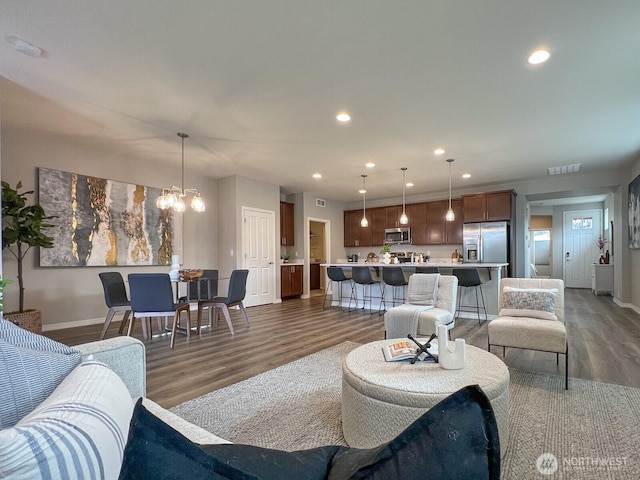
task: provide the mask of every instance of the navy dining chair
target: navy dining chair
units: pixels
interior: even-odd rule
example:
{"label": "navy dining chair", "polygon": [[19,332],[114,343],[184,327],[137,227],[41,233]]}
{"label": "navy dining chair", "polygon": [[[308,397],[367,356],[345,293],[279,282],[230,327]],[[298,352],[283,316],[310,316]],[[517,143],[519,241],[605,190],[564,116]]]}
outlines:
{"label": "navy dining chair", "polygon": [[171,281],[168,274],[154,273],[147,274],[129,274],[128,278],[131,298],[132,317],[129,325],[128,336],[132,334],[136,317],[143,319],[143,336],[148,339],[147,328],[151,334],[151,327],[150,318],[174,316],[171,332],[172,333],[170,347],[174,348],[176,333],[183,312],[187,313],[186,333],[189,338],[191,328],[190,307],[189,303],[174,303]]}

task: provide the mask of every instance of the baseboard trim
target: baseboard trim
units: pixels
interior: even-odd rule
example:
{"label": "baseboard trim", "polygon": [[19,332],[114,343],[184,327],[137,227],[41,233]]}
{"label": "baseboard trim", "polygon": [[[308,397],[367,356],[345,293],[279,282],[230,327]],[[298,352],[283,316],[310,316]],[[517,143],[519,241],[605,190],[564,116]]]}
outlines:
{"label": "baseboard trim", "polygon": [[633,310],[637,313],[640,314],[640,307],[638,307],[631,303],[625,303],[614,297],[613,302],[617,305],[623,308],[629,308]]}
{"label": "baseboard trim", "polygon": [[[43,331],[50,331],[78,327],[91,325],[100,324],[104,323],[105,318],[101,317],[102,318],[96,318],[57,323],[53,324],[43,325],[42,328]],[[119,318],[115,318],[112,322],[119,322],[122,320]]]}

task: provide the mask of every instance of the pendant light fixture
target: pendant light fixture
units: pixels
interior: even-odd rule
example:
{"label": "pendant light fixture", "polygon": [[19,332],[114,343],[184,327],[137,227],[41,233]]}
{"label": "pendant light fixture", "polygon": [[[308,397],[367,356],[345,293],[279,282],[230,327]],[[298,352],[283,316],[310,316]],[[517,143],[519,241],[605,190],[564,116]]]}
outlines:
{"label": "pendant light fixture", "polygon": [[405,178],[405,173],[407,169],[407,167],[403,167],[401,168],[403,176],[402,195],[402,213],[400,217],[399,222],[401,225],[407,225],[409,221],[407,216],[405,212],[405,185],[406,187]]}
{"label": "pendant light fixture", "polygon": [[446,221],[451,222],[455,220],[455,214],[452,208],[451,199],[452,194],[451,193],[451,186],[452,170],[451,172],[452,167],[452,163],[455,159],[448,159],[446,160],[449,164],[449,207],[446,213],[445,218]]}
{"label": "pendant light fixture", "polygon": [[360,175],[363,179],[363,187],[362,191],[363,195],[363,216],[360,223],[361,227],[366,228],[368,227],[369,223],[366,217],[366,179],[367,175],[365,174]]}
{"label": "pendant light fixture", "polygon": [[190,136],[185,133],[176,133],[181,138],[182,146],[181,182],[181,187],[173,186],[163,190],[162,195],[157,199],[156,203],[157,207],[164,210],[170,208],[177,212],[184,212],[185,208],[184,197],[189,193],[194,195],[191,201],[191,208],[197,212],[205,212],[205,205],[198,190],[194,188],[184,189],[184,140]]}

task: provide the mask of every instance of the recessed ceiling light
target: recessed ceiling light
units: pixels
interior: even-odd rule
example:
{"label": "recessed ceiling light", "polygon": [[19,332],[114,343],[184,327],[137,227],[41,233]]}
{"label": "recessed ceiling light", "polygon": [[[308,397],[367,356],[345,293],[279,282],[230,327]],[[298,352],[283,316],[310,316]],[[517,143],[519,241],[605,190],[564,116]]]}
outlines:
{"label": "recessed ceiling light", "polygon": [[42,57],[42,50],[29,42],[18,37],[14,36],[6,36],[5,38],[7,42],[15,48],[19,52],[32,57]]}
{"label": "recessed ceiling light", "polygon": [[364,165],[368,168],[374,168],[376,166],[375,163],[371,162],[369,162]]}
{"label": "recessed ceiling light", "polygon": [[408,182],[407,184],[406,182],[406,187],[410,187],[409,188],[414,186],[414,184],[410,182]]}
{"label": "recessed ceiling light", "polygon": [[318,179],[322,178],[322,175],[319,173],[314,173],[312,176],[313,178]]}
{"label": "recessed ceiling light", "polygon": [[336,119],[341,122],[344,123],[349,122],[351,119],[351,117],[349,113],[345,111],[341,111],[336,115]]}
{"label": "recessed ceiling light", "polygon": [[550,57],[550,52],[544,49],[538,49],[531,52],[527,60],[528,63],[534,65],[540,64],[546,62]]}
{"label": "recessed ceiling light", "polygon": [[445,153],[445,150],[441,148],[438,148],[434,150],[434,154],[439,155],[441,155]]}
{"label": "recessed ceiling light", "polygon": [[467,179],[471,177],[471,174],[467,173],[466,173],[462,175],[462,178]]}

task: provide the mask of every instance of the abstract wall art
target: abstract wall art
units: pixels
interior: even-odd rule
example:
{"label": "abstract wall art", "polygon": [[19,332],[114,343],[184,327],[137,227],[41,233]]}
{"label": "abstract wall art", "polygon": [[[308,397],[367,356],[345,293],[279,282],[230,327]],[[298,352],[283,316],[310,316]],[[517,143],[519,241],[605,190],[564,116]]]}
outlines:
{"label": "abstract wall art", "polygon": [[55,226],[46,232],[54,238],[54,247],[50,249],[40,249],[40,266],[105,266],[128,265],[169,265],[171,261],[173,235],[170,210],[160,210],[155,203],[163,189],[142,186],[44,168],[38,168],[39,200],[47,215],[57,217],[51,221]]}

